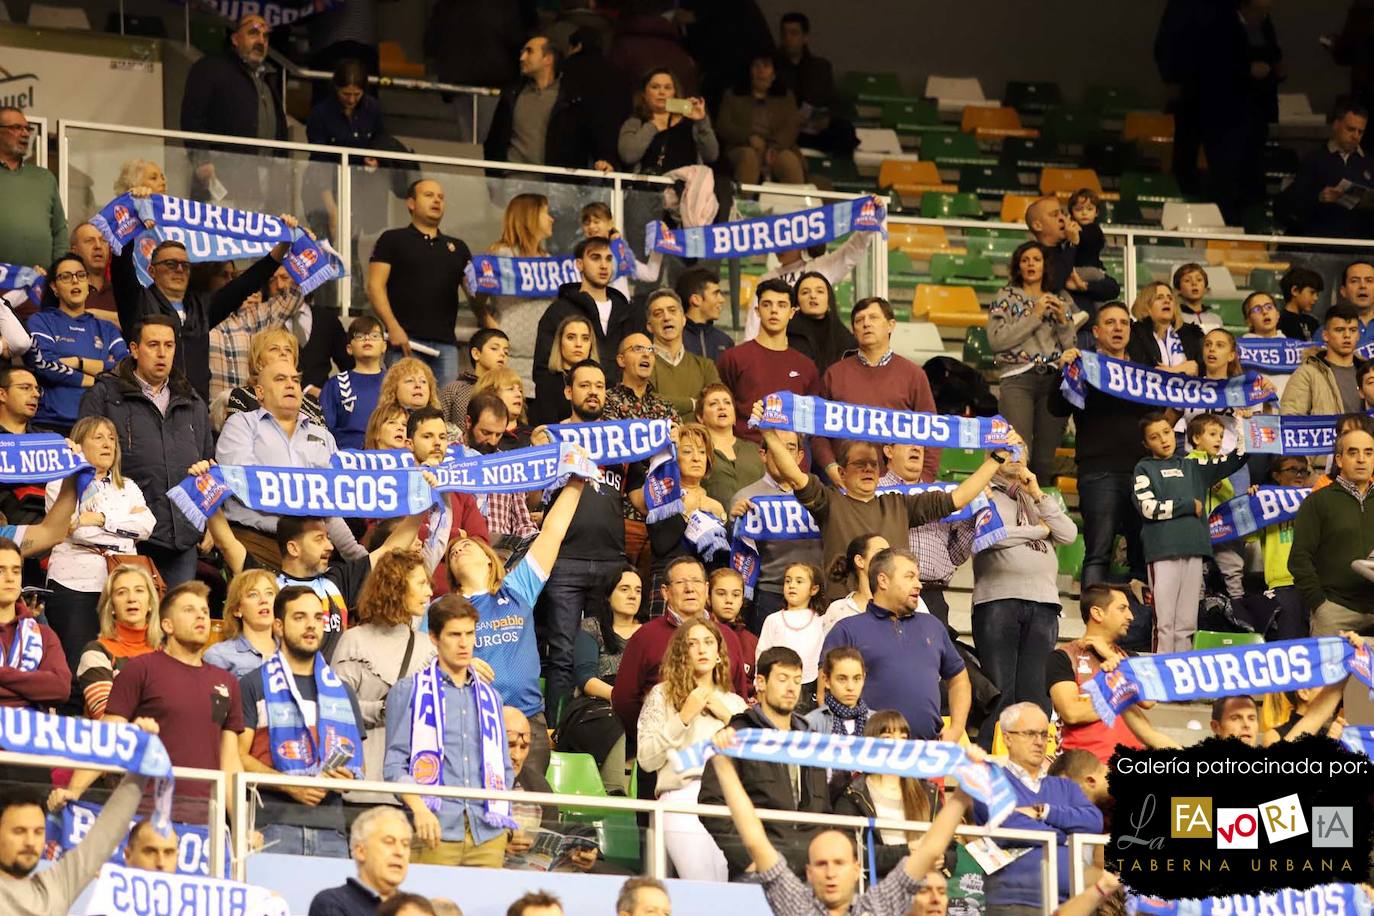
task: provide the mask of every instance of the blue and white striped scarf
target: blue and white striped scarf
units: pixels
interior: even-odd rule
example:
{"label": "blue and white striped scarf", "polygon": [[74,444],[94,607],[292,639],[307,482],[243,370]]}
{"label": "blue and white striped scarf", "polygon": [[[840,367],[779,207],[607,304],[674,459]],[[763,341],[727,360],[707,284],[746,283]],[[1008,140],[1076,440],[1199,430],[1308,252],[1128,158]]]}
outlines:
{"label": "blue and white striped scarf", "polygon": [[1291,374],[1301,365],[1304,353],[1319,346],[1310,341],[1282,337],[1274,338],[1242,337],[1236,340],[1238,358],[1242,367],[1269,374]]}
{"label": "blue and white striped scarf", "polygon": [[631,419],[581,423],[550,424],[546,428],[556,440],[581,445],[595,464],[601,466],[647,461],[647,471],[643,491],[647,510],[646,519],[651,523],[663,520],[683,511],[680,477],[675,448],[670,437],[670,422],[664,419]]}
{"label": "blue and white striped scarf", "polygon": [[1301,914],[1305,916],[1369,916],[1374,909],[1372,902],[1360,886],[1348,884],[1329,884],[1300,889],[1284,889],[1252,895],[1236,895],[1203,899],[1167,900],[1155,897],[1130,895],[1127,899],[1127,912],[1135,916],[1243,916],[1267,914]]}
{"label": "blue and white striped scarf", "polygon": [[[581,283],[583,279],[573,256],[522,257],[487,254],[475,255],[464,271],[470,291],[477,293],[535,299],[557,297],[561,284]],[[610,243],[615,256],[615,277],[634,276],[635,264],[627,244],[618,237]]]}
{"label": "blue and white striped scarf", "polygon": [[1245,444],[1247,451],[1259,454],[1310,455],[1330,455],[1334,449],[1338,415],[1320,415],[1312,416],[1259,414],[1248,418]]}
{"label": "blue and white striped scarf", "polygon": [[761,429],[791,430],[801,434],[872,442],[972,449],[1006,448],[1012,426],[1000,416],[991,418],[942,415],[848,403],[781,391],[765,396],[762,420],[750,419],[749,426]]}
{"label": "blue and white striped scarf", "polygon": [[316,687],[316,726],[313,734],[307,723],[303,709],[304,703],[282,649],[267,659],[261,670],[269,745],[273,767],[282,773],[316,775],[337,748],[350,753],[346,767],[360,777],[363,770],[362,739],[347,689],[324,660],[322,653],[315,653],[313,675]]}
{"label": "blue and white striped scarf", "polygon": [[1274,392],[1260,387],[1264,377],[1254,372],[1222,380],[1200,378],[1159,370],[1149,366],[1086,351],[1064,369],[1061,390],[1066,400],[1080,409],[1084,408],[1087,385],[1111,396],[1136,403],[1185,410],[1221,410],[1227,408],[1251,408],[1275,397]]}
{"label": "blue and white striped scarf", "polygon": [[873,197],[866,197],[805,210],[690,228],[669,230],[656,221],[646,225],[646,251],[675,255],[680,257],[718,260],[806,248],[830,242],[854,231],[880,232],[886,238],[886,209]]}
{"label": "blue and white striped scarf", "polygon": [[[66,478],[73,474],[91,470],[91,465],[67,446],[65,438],[59,435],[44,433],[0,435],[0,484],[38,484]],[[84,492],[84,485],[79,489]]]}
{"label": "blue and white striped scarf", "polygon": [[0,263],[0,292],[23,290],[32,304],[37,307],[42,307],[43,292],[46,287],[46,278],[32,267],[5,263]]}

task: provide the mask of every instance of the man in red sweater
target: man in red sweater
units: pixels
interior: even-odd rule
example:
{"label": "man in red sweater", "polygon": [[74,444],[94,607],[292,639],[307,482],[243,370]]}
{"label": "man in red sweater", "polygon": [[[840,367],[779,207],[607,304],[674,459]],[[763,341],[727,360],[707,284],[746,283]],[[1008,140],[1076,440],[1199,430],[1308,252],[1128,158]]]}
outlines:
{"label": "man in red sweater", "polygon": [[[670,562],[665,572],[666,585],[662,587],[666,608],[664,614],[643,625],[626,643],[613,688],[611,703],[628,736],[636,735],[639,715],[645,696],[659,680],[659,667],[673,633],[682,623],[709,615],[706,609],[708,591],[705,568],[696,557],[682,556]],[[749,681],[739,637],[731,627],[721,626],[721,633],[730,661],[733,691],[744,698],[748,696]]]}
{"label": "man in red sweater", "polygon": [[780,279],[770,279],[759,284],[756,292],[760,329],[755,339],[731,348],[721,355],[718,365],[721,381],[730,388],[735,400],[737,416],[735,435],[755,443],[762,442],[759,430],[748,428],[749,406],[778,390],[804,395],[820,394],[820,377],[815,363],[808,357],[788,345],[787,327],[797,308],[793,304],[790,285]]}
{"label": "man in red sweater", "polygon": [[[891,350],[891,338],[896,326],[895,314],[890,302],[880,297],[869,297],[856,303],[851,318],[851,326],[859,345],[857,352],[834,363],[826,372],[820,386],[820,397],[830,400],[885,408],[935,413],[936,407],[927,375],[921,367]],[[836,486],[843,486],[831,439],[816,436],[813,445],[813,453],[817,464]],[[940,465],[940,449],[925,448],[922,481],[929,482],[935,479]]]}

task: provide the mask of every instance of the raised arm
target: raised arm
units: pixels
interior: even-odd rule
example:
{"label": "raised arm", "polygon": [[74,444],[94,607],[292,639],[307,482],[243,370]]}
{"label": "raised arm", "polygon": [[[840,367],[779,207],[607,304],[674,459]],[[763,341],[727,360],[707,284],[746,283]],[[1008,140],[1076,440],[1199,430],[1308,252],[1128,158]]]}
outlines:
{"label": "raised arm", "polygon": [[1150,722],[1144,711],[1136,707],[1131,707],[1124,710],[1121,715],[1129,728],[1149,749],[1182,749],[1182,744],[1157,730]]}
{"label": "raised arm", "polygon": [[556,561],[561,545],[580,502],[585,483],[582,478],[571,478],[545,515],[541,531],[529,548],[527,555],[535,561],[541,570],[551,570]]}
{"label": "raised arm", "polygon": [[961,483],[951,494],[952,499],[955,509],[960,509],[972,502],[977,496],[985,490],[1002,463],[991,456],[1000,452],[1005,458],[1006,452],[1002,449],[994,449],[976,471]]}
{"label": "raised arm", "polygon": [[72,518],[77,508],[76,483],[77,476],[73,475],[64,480],[54,502],[41,523],[27,526],[21,543],[21,553],[25,558],[45,553],[66,538]]}
{"label": "raised arm", "polygon": [[[799,490],[807,484],[807,476],[798,465],[796,461],[783,445],[773,430],[761,429],[764,443],[769,455],[773,457],[783,481],[787,483],[795,490]],[[754,419],[762,419],[762,402],[755,402],[753,413]]]}
{"label": "raised arm", "polygon": [[247,551],[232,531],[230,525],[221,508],[208,519],[207,528],[215,545],[219,550],[229,571],[234,575],[239,574],[243,569],[247,555]]}
{"label": "raised arm", "polygon": [[[757,815],[755,807],[741,782],[732,760],[718,753],[710,763],[715,767],[721,790],[743,845],[754,865],[756,873],[762,873],[773,867],[780,859],[780,855],[770,842],[763,824]],[[733,740],[733,730],[727,728],[718,733],[717,742]]]}
{"label": "raised arm", "polygon": [[936,817],[932,820],[930,828],[919,840],[909,845],[910,853],[905,861],[904,872],[914,881],[923,881],[937,863],[942,861],[958,827],[973,807],[970,797],[956,784],[951,792],[947,792],[944,804]]}

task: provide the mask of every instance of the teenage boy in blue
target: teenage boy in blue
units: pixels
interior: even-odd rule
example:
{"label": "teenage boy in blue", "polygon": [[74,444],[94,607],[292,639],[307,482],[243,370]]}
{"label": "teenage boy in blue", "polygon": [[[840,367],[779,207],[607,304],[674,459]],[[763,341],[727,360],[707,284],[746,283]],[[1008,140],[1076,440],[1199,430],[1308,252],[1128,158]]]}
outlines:
{"label": "teenage boy in blue", "polygon": [[33,343],[24,358],[43,389],[34,423],[45,429],[68,434],[77,417],[82,396],[100,374],[111,369],[129,353],[118,327],[106,320],[98,318],[86,310],[86,302],[91,290],[87,269],[78,255],[69,252],[57,260],[49,270],[43,308],[29,319],[28,327]]}
{"label": "teenage boy in blue", "polygon": [[1175,455],[1177,442],[1172,421],[1161,412],[1152,411],[1141,418],[1140,427],[1143,440],[1151,455],[1138,461],[1134,474],[1134,498],[1142,519],[1142,541],[1154,600],[1155,618],[1155,652],[1165,653],[1191,650],[1202,592],[1204,563],[1213,553],[1205,506],[1210,488],[1244,466],[1245,418],[1240,418],[1236,450],[1229,456],[1184,457]]}
{"label": "teenage boy in blue", "polygon": [[331,377],[321,389],[320,400],[326,426],[334,436],[338,449],[362,449],[368,421],[378,401],[383,377],[383,360],[386,344],[381,323],[373,316],[362,316],[353,320],[348,329],[347,353],[355,359],[354,368]]}

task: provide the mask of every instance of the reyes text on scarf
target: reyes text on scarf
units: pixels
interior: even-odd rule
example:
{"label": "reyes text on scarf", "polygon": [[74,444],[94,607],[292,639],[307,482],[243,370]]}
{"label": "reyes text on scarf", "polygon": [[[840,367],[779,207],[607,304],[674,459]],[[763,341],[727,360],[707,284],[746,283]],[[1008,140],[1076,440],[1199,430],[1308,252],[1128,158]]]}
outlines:
{"label": "reyes text on scarf", "polygon": [[1264,378],[1255,371],[1227,379],[1207,379],[1162,371],[1152,367],[1091,352],[1082,352],[1076,360],[1064,367],[1061,390],[1066,400],[1080,409],[1084,407],[1087,385],[1111,396],[1137,403],[1184,410],[1219,410],[1225,408],[1251,408],[1273,398],[1273,391],[1261,387]]}
{"label": "reyes text on scarf", "polygon": [[765,396],[762,420],[756,422],[751,418],[748,425],[762,429],[779,429],[837,439],[852,439],[872,442],[972,449],[1006,448],[1011,427],[1002,417],[965,417],[900,410],[834,401],[782,391]]}
{"label": "reyes text on scarf", "polygon": [[57,434],[34,433],[14,435],[0,435],[0,483],[13,484],[25,483],[30,484],[44,483],[68,477],[75,473],[90,470],[91,465],[67,446],[65,438]]}
{"label": "reyes text on scarf", "polygon": [[1243,914],[1303,914],[1307,916],[1370,916],[1374,903],[1360,886],[1351,884],[1329,884],[1300,889],[1285,889],[1253,895],[1237,895],[1175,901],[1154,897],[1130,895],[1127,899],[1127,913],[1143,916],[1239,916]]}
{"label": "reyes text on scarf", "polygon": [[990,763],[975,763],[957,744],[938,741],[924,741],[751,728],[738,730],[736,746],[721,751],[709,740],[669,753],[672,764],[677,771],[701,768],[718,753],[734,758],[792,765],[821,767],[874,774],[887,774],[923,779],[953,776],[972,798],[983,803],[989,810],[988,827],[1000,824],[1015,808],[1015,794],[1008,779],[999,767]]}
{"label": "reyes text on scarf", "polygon": [[1258,414],[1249,418],[1245,441],[1246,449],[1252,453],[1265,454],[1304,455],[1330,455],[1334,448],[1339,415],[1321,415],[1311,416]]}
{"label": "reyes text on scarf", "polygon": [[886,210],[874,197],[865,197],[801,211],[683,229],[667,230],[656,221],[646,225],[646,251],[675,255],[680,257],[716,260],[785,251],[827,243],[854,231],[880,232],[886,238]]}
{"label": "reyes text on scarf", "polygon": [[0,263],[0,292],[22,290],[26,292],[28,299],[34,306],[41,307],[43,292],[46,287],[46,278],[32,267],[4,263]]}
{"label": "reyes text on scarf", "polygon": [[191,523],[202,531],[218,507],[231,496],[248,508],[274,515],[368,518],[387,518],[417,514],[433,505],[434,493],[417,469],[387,471],[316,468],[213,465],[206,473],[185,479],[166,494]]}
{"label": "reyes text on scarf", "polygon": [[1356,650],[1345,640],[1333,636],[1127,658],[1110,672],[1101,672],[1082,686],[1102,721],[1110,726],[1123,710],[1141,701],[1183,702],[1324,686],[1339,682],[1352,674],[1371,687],[1371,653],[1367,647]]}
{"label": "reyes text on scarf", "polygon": [[1311,492],[1311,488],[1292,488],[1264,485],[1253,494],[1244,493],[1217,507],[1209,518],[1210,539],[1215,544],[1246,537],[1262,529],[1294,519],[1302,502]]}
{"label": "reyes text on scarf", "polygon": [[1271,374],[1291,374],[1300,366],[1306,352],[1319,346],[1310,341],[1281,337],[1272,338],[1240,337],[1236,342],[1238,359],[1243,368]]}
{"label": "reyes text on scarf", "polygon": [[[471,292],[520,298],[552,298],[557,296],[560,286],[567,283],[581,283],[582,277],[573,256],[521,257],[487,254],[475,255],[465,269],[465,277]],[[625,242],[616,238],[611,244],[615,257],[615,277],[633,276],[635,266]]]}
{"label": "reyes text on scarf", "polygon": [[[144,254],[150,254],[149,242],[176,241],[185,246],[188,259],[194,263],[237,259],[258,254],[263,247],[285,242],[292,246],[282,263],[305,295],[340,275],[340,264],[325,242],[317,242],[299,228],[292,229],[278,217],[262,213],[240,210],[158,194],[139,199],[125,193],[109,202],[91,221],[109,243],[114,254],[119,255],[127,243],[136,242]],[[153,224],[145,235],[144,227],[147,221]]]}
{"label": "reyes text on scarf", "polygon": [[581,423],[550,424],[546,428],[554,440],[581,445],[593,462],[599,467],[647,460],[647,470],[643,491],[647,510],[645,519],[652,524],[684,511],[679,470],[669,422],[662,419],[632,419]]}

